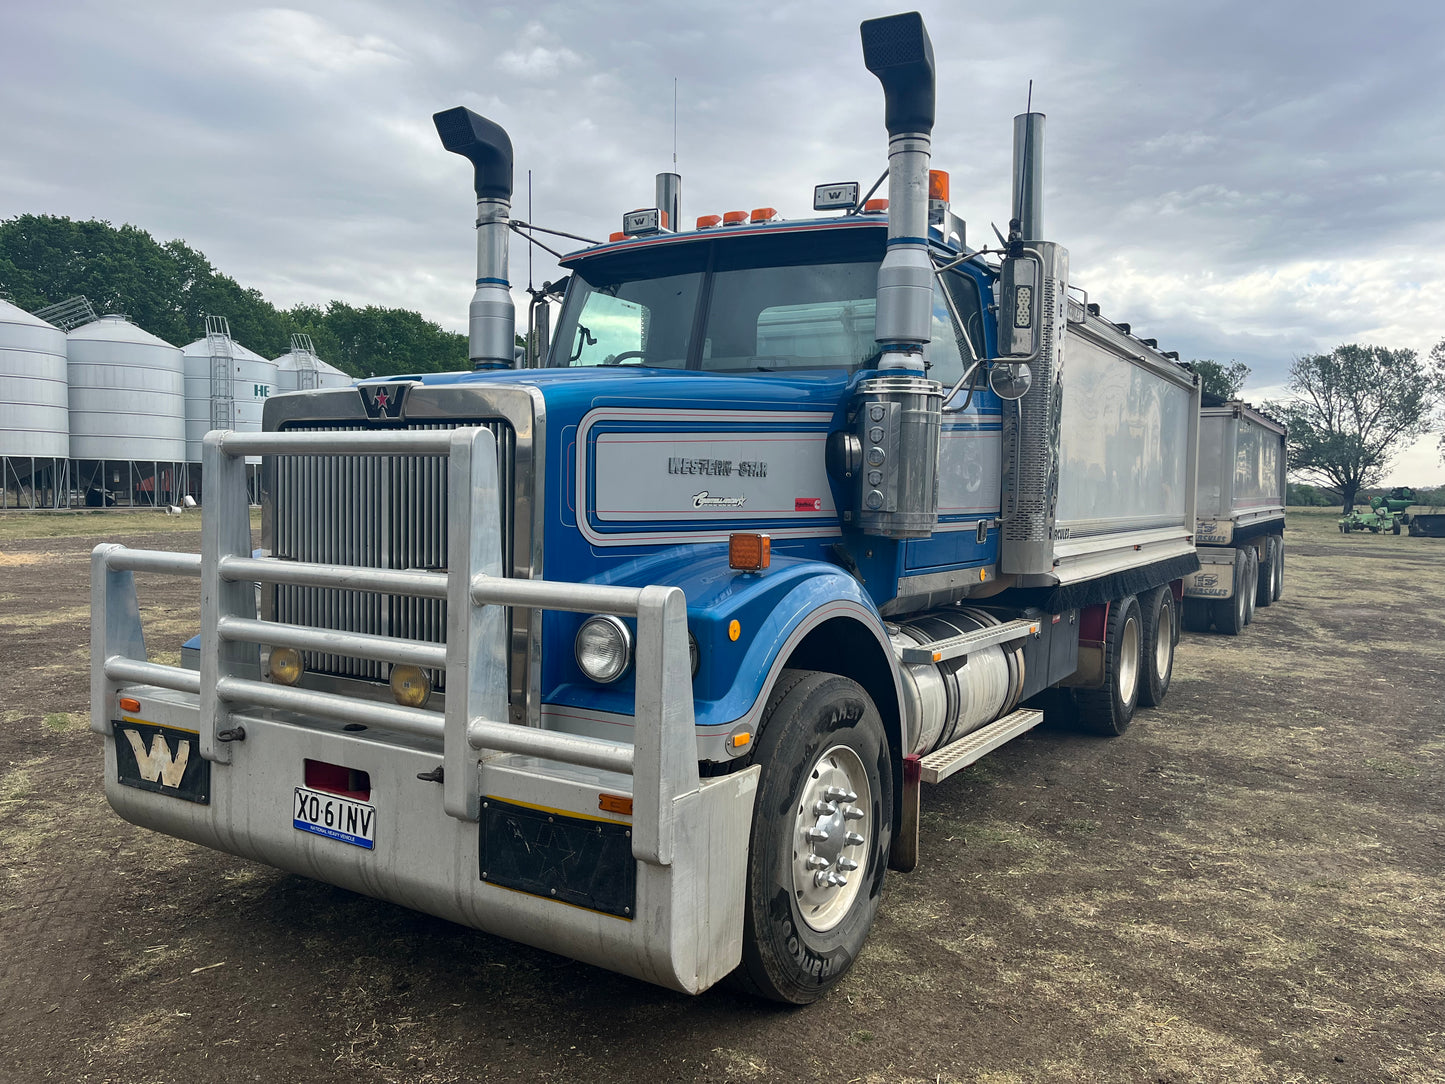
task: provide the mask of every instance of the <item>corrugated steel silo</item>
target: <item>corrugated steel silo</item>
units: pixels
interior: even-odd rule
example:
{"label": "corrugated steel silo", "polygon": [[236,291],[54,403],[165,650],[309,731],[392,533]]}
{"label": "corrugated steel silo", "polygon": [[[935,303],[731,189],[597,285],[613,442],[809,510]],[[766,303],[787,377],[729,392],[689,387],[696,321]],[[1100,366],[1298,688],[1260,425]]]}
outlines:
{"label": "corrugated steel silo", "polygon": [[[277,364],[225,336],[221,344],[219,335],[199,339],[184,347],[186,460],[192,463],[200,463],[204,434],[214,428],[228,428],[243,432],[260,432],[265,401],[277,386]],[[213,372],[219,359],[225,357],[216,351],[229,348],[229,356],[225,366],[231,374],[230,395],[230,424],[225,426],[212,408],[224,405],[226,388],[213,388]],[[247,462],[260,462],[249,457]]]}
{"label": "corrugated steel silo", "polygon": [[314,375],[314,383],[305,385],[306,374],[305,357],[292,350],[274,360],[277,367],[277,393],[304,390],[310,387],[323,389],[352,386],[354,378],[339,369],[312,355],[314,366],[311,370]]}
{"label": "corrugated steel silo", "polygon": [[69,457],[68,385],[65,332],[0,298],[0,399],[0,456],[63,459]]}
{"label": "corrugated steel silo", "polygon": [[184,409],[181,350],[117,315],[108,315],[72,330],[67,337],[70,417],[70,458],[79,460],[175,463],[182,460],[184,451]]}

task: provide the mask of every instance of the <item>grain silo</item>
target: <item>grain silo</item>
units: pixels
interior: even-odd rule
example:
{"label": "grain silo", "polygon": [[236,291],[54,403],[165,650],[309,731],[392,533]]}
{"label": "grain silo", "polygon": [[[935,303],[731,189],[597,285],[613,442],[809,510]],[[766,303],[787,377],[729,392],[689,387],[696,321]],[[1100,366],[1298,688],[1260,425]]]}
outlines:
{"label": "grain silo", "polygon": [[[261,432],[264,403],[276,386],[277,364],[231,339],[228,321],[224,317],[207,316],[207,336],[184,346],[186,460],[190,464],[194,490],[202,458],[202,443],[206,432],[215,429],[230,429],[241,432]],[[259,499],[255,476],[260,462],[259,457],[248,457],[252,501]]]}
{"label": "grain silo", "polygon": [[67,338],[69,388],[71,483],[89,505],[126,504],[155,505],[176,503],[185,488],[181,471],[184,460],[184,407],[181,351],[118,315],[107,315],[69,331]]}
{"label": "grain silo", "polygon": [[316,354],[309,335],[292,334],[292,350],[275,359],[277,370],[276,392],[280,393],[301,390],[322,389],[351,386],[355,381],[348,374],[320,359]]}
{"label": "grain silo", "polygon": [[0,298],[0,387],[4,387],[0,404],[0,506],[53,507],[61,503],[66,486],[65,475],[69,455],[66,338],[63,331]]}

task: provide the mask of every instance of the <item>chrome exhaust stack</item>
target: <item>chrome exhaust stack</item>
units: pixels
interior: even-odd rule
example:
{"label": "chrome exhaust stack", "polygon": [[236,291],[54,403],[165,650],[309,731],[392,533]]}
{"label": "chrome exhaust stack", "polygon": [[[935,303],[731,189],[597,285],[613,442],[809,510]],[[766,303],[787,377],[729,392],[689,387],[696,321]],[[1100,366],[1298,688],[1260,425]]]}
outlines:
{"label": "chrome exhaust stack", "polygon": [[885,122],[889,137],[889,176],[888,247],[878,275],[875,337],[884,352],[878,368],[911,370],[921,375],[924,370],[923,347],[931,338],[932,270],[928,252],[929,169],[936,100],[933,49],[920,13],[913,12],[862,22],[860,29],[866,67],[881,81],[885,95]]}
{"label": "chrome exhaust stack", "polygon": [[681,231],[681,178],[679,174],[665,172],[656,174],[655,187],[655,206],[669,217],[665,227],[675,233]]}
{"label": "chrome exhaust stack", "polygon": [[1028,242],[1043,240],[1043,154],[1046,114],[1029,112],[1014,117],[1013,175],[1012,206],[1018,226],[1019,239]]}
{"label": "chrome exhaust stack", "polygon": [[474,165],[477,202],[477,268],[476,289],[469,308],[469,355],[474,369],[513,367],[515,356],[515,310],[508,277],[510,202],[513,191],[513,149],[509,136],[500,126],[461,106],[434,114],[434,122],[445,149],[469,159]]}

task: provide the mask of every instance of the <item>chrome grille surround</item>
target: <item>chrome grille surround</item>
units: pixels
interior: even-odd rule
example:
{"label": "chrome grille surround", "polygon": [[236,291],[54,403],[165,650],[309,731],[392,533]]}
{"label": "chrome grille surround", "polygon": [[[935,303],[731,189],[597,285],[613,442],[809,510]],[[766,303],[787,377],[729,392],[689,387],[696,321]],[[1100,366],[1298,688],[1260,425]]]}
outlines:
{"label": "chrome grille surround", "polygon": [[[263,467],[263,549],[278,558],[374,568],[443,570],[446,566],[446,461],[444,457],[268,456]],[[338,431],[383,428],[442,429],[485,424],[497,437],[502,500],[503,563],[515,578],[538,578],[541,574],[540,482],[544,405],[539,389],[514,385],[415,385],[408,391],[404,422],[368,422],[356,388],[278,397],[267,403],[263,428],[293,431]],[[447,617],[442,601],[317,588],[278,587],[263,600],[263,612],[269,619],[444,643]],[[510,710],[512,721],[536,724],[540,621],[534,610],[511,613]],[[388,664],[348,657],[307,653],[307,670],[328,680],[386,681]],[[439,689],[444,675],[433,674]]]}

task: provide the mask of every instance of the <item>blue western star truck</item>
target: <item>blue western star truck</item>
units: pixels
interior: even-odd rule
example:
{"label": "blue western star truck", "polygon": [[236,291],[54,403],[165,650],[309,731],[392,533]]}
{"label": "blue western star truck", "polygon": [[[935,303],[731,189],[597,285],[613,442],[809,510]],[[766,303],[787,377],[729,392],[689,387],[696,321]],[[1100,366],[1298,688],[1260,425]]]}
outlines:
{"label": "blue western star truck", "polygon": [[[473,370],[271,397],[261,433],[212,432],[205,438],[203,553],[189,556],[100,545],[93,555],[92,727],[105,736],[106,796],[127,821],[683,991],[700,992],[725,977],[766,998],[805,1004],[838,982],[863,948],[888,872],[917,863],[920,791],[1039,723],[1043,701],[1085,730],[1113,736],[1169,689],[1183,578],[1194,570],[1198,381],[1173,358],[1105,317],[1069,279],[1067,251],[1042,234],[1042,115],[1015,118],[1014,208],[998,248],[971,249],[929,153],[935,108],[933,50],[914,12],[862,24],[863,59],[884,87],[888,198],[870,201],[856,182],[817,186],[813,218],[784,222],[768,207],[681,225],[676,175],[659,179],[660,206],[626,214],[619,234],[566,256],[555,327],[536,303],[530,322],[551,344],[518,362],[507,258],[514,164],[506,132],[464,108],[436,114],[442,144],[475,165],[479,275],[469,321]],[[203,628],[190,667],[148,661],[132,580],[137,571],[197,576]],[[245,457],[263,457],[263,551],[251,550]]]}

